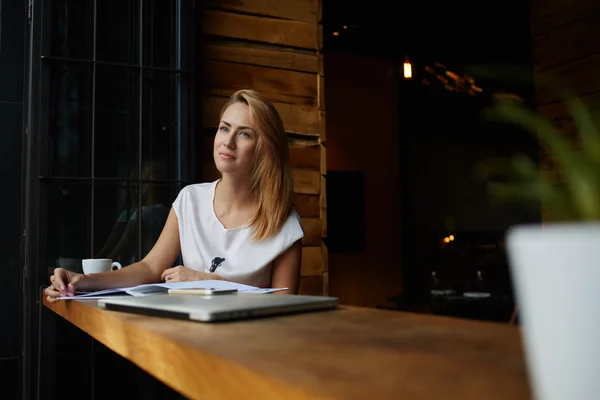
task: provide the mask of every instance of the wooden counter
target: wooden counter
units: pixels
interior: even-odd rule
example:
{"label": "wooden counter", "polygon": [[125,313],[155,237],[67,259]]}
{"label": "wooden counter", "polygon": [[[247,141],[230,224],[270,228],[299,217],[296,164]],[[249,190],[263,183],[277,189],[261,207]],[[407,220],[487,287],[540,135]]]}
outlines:
{"label": "wooden counter", "polygon": [[117,353],[131,361],[177,391],[192,399],[272,399],[462,399],[527,399],[530,395],[518,327],[497,324],[391,311],[341,306],[338,310],[217,324],[182,321],[110,311],[97,307],[94,300],[61,301],[53,304],[43,301],[46,306]]}

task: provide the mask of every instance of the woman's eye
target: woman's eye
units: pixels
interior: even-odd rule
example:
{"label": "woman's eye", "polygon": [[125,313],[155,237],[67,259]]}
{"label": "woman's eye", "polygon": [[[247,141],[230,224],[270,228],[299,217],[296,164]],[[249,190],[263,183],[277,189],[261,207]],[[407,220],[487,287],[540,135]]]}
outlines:
{"label": "woman's eye", "polygon": [[242,131],[241,133],[240,131],[240,135],[241,135],[249,137],[250,135],[246,132]]}
{"label": "woman's eye", "polygon": [[228,130],[228,128],[224,126],[222,126],[218,129],[223,132],[227,132]]}

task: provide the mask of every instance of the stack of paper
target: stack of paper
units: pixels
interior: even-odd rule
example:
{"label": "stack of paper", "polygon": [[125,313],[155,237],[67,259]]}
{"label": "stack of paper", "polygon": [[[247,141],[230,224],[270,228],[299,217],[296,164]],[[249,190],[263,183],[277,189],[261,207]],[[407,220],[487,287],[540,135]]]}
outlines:
{"label": "stack of paper", "polygon": [[130,287],[102,290],[93,292],[80,292],[76,291],[74,296],[63,296],[58,299],[76,299],[106,297],[109,295],[122,294],[126,294],[134,296],[143,296],[162,293],[168,293],[169,289],[199,288],[206,289],[236,289],[240,292],[249,293],[269,293],[288,289],[286,288],[269,288],[267,289],[220,280],[202,280],[200,281],[179,282],[171,283],[166,283],[146,284]]}

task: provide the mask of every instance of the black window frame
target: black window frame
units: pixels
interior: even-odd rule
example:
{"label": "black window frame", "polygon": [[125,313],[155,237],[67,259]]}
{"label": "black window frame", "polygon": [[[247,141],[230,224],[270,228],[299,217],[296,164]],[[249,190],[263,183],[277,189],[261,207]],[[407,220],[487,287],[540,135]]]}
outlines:
{"label": "black window frame", "polygon": [[[44,392],[40,381],[41,349],[45,340],[42,326],[43,288],[48,285],[48,270],[45,258],[48,234],[45,219],[44,186],[51,182],[67,181],[88,183],[93,194],[96,183],[126,181],[140,185],[151,183],[174,184],[177,192],[186,185],[195,181],[199,172],[196,165],[196,122],[195,118],[197,85],[196,72],[198,23],[201,10],[194,0],[167,0],[176,2],[177,15],[176,36],[176,68],[145,65],[144,49],[143,16],[146,0],[139,0],[138,62],[130,64],[96,60],[94,56],[97,30],[96,17],[97,3],[103,0],[92,0],[94,11],[93,20],[94,49],[89,59],[60,57],[43,53],[48,44],[44,42],[51,24],[48,5],[52,0],[29,0],[28,30],[27,34],[28,48],[26,59],[27,70],[24,91],[25,104],[27,108],[23,144],[23,185],[22,196],[24,205],[22,215],[23,292],[22,307],[23,312],[22,337],[23,353],[21,386],[23,391],[23,398],[40,398]],[[47,160],[44,126],[49,104],[43,100],[43,94],[48,92],[48,81],[43,72],[49,63],[87,64],[92,70],[93,83],[98,65],[137,69],[139,78],[138,117],[142,119],[143,89],[142,83],[146,71],[161,71],[178,75],[177,117],[175,129],[177,129],[177,173],[175,179],[147,179],[142,176],[143,124],[138,125],[138,177],[131,179],[94,176],[93,167],[90,176],[44,176],[41,172]],[[94,246],[93,203],[89,212],[92,219],[89,236],[90,245],[88,257],[93,257]],[[138,217],[138,258],[141,252],[142,220]],[[143,200],[140,190],[136,205],[141,210]],[[94,154],[94,142],[90,154]],[[186,18],[181,17],[185,11]],[[92,113],[96,112],[92,105]],[[92,138],[94,126],[92,122]]]}

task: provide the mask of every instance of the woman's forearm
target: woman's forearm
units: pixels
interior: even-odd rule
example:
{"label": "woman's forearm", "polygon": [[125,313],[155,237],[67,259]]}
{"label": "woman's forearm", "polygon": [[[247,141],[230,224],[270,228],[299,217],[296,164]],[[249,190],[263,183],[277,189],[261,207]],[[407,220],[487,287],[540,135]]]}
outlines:
{"label": "woman's forearm", "polygon": [[87,291],[93,291],[118,288],[135,286],[141,284],[156,283],[160,281],[160,274],[153,270],[146,262],[140,261],[118,270],[109,272],[92,274],[86,275],[85,283],[84,287],[78,288]]}

